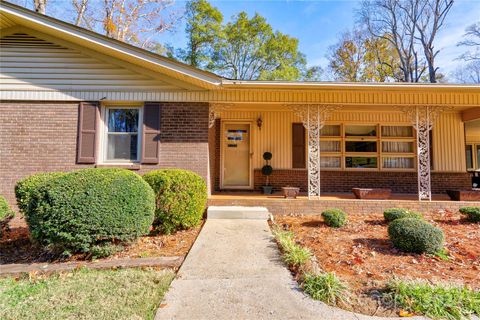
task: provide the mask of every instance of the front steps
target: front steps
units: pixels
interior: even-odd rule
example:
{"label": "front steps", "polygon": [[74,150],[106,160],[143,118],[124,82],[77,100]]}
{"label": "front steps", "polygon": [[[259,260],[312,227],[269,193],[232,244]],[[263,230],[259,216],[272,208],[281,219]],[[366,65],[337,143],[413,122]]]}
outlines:
{"label": "front steps", "polygon": [[207,210],[207,219],[241,219],[264,220],[268,220],[270,214],[267,208],[263,207],[253,207],[239,206],[209,206]]}

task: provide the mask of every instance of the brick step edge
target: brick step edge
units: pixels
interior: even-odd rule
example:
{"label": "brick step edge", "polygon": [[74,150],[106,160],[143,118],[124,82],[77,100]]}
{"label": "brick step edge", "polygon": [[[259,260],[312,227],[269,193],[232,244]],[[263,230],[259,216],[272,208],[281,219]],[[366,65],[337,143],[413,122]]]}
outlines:
{"label": "brick step edge", "polygon": [[179,268],[185,258],[182,256],[172,256],[170,257],[133,258],[126,258],[106,260],[88,261],[60,262],[62,263],[42,263],[20,264],[0,264],[0,276],[7,276],[18,275],[31,272],[48,273],[64,271],[70,271],[78,268],[85,267],[93,269],[129,268],[138,267],[149,267],[172,268]]}

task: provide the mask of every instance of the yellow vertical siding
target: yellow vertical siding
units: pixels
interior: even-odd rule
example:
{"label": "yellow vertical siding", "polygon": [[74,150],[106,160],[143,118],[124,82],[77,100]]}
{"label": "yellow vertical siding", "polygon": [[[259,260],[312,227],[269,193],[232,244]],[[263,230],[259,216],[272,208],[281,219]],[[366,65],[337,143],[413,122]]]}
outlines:
{"label": "yellow vertical siding", "polygon": [[445,113],[440,115],[433,128],[432,136],[433,144],[434,171],[457,172],[462,172],[466,171],[465,146],[465,141],[464,124],[459,113]]}
{"label": "yellow vertical siding", "polygon": [[[221,113],[222,121],[233,120],[248,120],[254,123],[252,132],[253,168],[261,168],[264,162],[262,158],[263,152],[270,151],[273,155],[271,163],[274,168],[283,169],[290,169],[292,165],[291,143],[292,135],[292,124],[301,120],[290,111],[239,111],[232,110]],[[440,116],[433,129],[434,167],[436,171],[462,172],[466,170],[465,165],[465,154],[464,150],[465,142],[464,127],[459,113],[447,113]],[[332,114],[327,124],[339,122],[350,123],[410,124],[404,113],[393,111],[376,111],[362,112],[340,111]],[[260,116],[264,122],[261,129],[257,128],[256,121]]]}
{"label": "yellow vertical siding", "polygon": [[474,120],[476,121],[467,122],[465,125],[466,142],[469,143],[480,143],[480,120]]}

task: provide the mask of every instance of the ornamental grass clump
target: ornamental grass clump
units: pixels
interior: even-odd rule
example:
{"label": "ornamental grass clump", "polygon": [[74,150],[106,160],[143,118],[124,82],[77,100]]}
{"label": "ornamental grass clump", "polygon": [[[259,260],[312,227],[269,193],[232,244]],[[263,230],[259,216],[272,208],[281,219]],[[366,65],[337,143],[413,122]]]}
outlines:
{"label": "ornamental grass clump", "polygon": [[197,174],[188,170],[176,169],[162,169],[148,172],[143,177],[146,182],[150,185],[155,193],[156,201],[156,205],[154,227],[167,234],[170,234],[179,230],[185,230],[199,225],[203,217],[207,199],[207,188],[204,179]]}
{"label": "ornamental grass clump", "polygon": [[398,219],[409,218],[419,219],[423,219],[423,215],[420,213],[402,208],[389,208],[391,209],[386,209],[384,212],[384,217],[387,222],[391,222]]}
{"label": "ornamental grass clump", "polygon": [[313,299],[318,300],[330,305],[336,306],[340,304],[345,304],[348,299],[348,288],[334,273],[330,272],[315,274],[313,273],[306,273],[303,280],[302,286],[305,292],[313,298]]}
{"label": "ornamental grass clump", "polygon": [[325,223],[329,226],[335,228],[339,228],[343,226],[347,223],[347,214],[343,211],[339,209],[329,209],[321,213]]}
{"label": "ornamental grass clump", "polygon": [[466,216],[468,221],[473,222],[480,222],[480,207],[463,207],[459,209],[460,213],[461,213]]}
{"label": "ornamental grass clump", "polygon": [[312,257],[312,253],[308,249],[301,246],[295,243],[294,237],[293,233],[288,231],[284,231],[278,228],[274,228],[273,233],[283,253],[283,258],[285,262],[290,266],[294,268],[298,268],[306,264]]}
{"label": "ornamental grass clump", "polygon": [[138,175],[128,170],[120,169],[83,169],[77,171],[41,178],[41,183],[30,183],[36,178],[20,182],[17,186],[17,196],[21,203],[32,238],[44,246],[63,250],[64,254],[77,253],[89,253],[93,255],[107,255],[113,253],[111,249],[101,248],[115,246],[119,243],[133,240],[140,236],[148,234],[154,218],[155,196],[149,185]]}
{"label": "ornamental grass clump", "polygon": [[422,314],[433,319],[467,319],[474,315],[480,316],[480,291],[460,286],[453,286],[445,284],[433,284],[422,281],[413,281],[393,280],[388,284],[384,294],[384,298],[394,302],[396,306],[400,307],[405,310],[417,314]]}
{"label": "ornamental grass clump", "polygon": [[435,254],[443,249],[444,241],[444,235],[442,230],[422,220],[411,218],[406,218],[402,219],[398,219],[391,222],[388,227],[388,235],[394,246],[401,251],[413,253],[424,253]]}

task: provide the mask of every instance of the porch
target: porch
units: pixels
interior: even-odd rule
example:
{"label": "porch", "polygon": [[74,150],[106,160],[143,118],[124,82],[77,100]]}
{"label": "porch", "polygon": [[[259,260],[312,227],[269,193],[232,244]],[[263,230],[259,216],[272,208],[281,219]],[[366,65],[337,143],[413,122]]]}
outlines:
{"label": "porch", "polygon": [[399,207],[422,212],[437,212],[442,215],[448,211],[457,212],[461,207],[468,206],[478,206],[479,202],[469,201],[451,201],[446,194],[432,194],[432,201],[418,201],[418,194],[392,194],[389,200],[375,200],[355,199],[353,193],[322,193],[319,199],[313,200],[309,200],[308,194],[304,192],[296,199],[285,199],[280,192],[276,192],[270,195],[265,195],[260,192],[251,191],[247,192],[243,191],[237,191],[233,192],[214,192],[208,199],[208,206],[254,206],[265,207],[274,215],[319,215],[324,210],[330,208],[338,208],[343,210],[352,215],[358,214],[381,213],[388,208]]}

